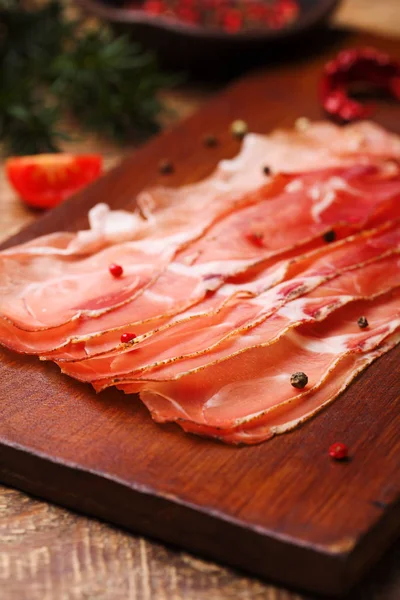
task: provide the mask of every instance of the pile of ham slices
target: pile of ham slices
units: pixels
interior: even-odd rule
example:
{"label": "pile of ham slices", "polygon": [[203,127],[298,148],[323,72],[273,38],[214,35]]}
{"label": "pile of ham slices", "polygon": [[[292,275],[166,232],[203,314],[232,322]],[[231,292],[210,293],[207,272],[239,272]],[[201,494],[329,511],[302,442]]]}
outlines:
{"label": "pile of ham slices", "polygon": [[[56,362],[64,373],[93,385],[97,392],[113,385],[128,394],[138,393],[157,422],[177,421],[185,431],[215,437],[229,443],[255,444],[297,426],[332,402],[364,368],[400,341],[400,139],[368,121],[340,128],[321,121],[294,131],[277,131],[267,136],[247,134],[238,157],[220,163],[214,173],[202,182],[177,189],[157,188],[140,194],[135,212],[113,211],[103,204],[96,205],[89,213],[90,229],[76,233],[54,233],[0,252],[0,342],[7,348]],[[309,382],[300,390],[291,385],[292,373],[304,372]],[[124,274],[113,276],[109,264],[121,265]]]}

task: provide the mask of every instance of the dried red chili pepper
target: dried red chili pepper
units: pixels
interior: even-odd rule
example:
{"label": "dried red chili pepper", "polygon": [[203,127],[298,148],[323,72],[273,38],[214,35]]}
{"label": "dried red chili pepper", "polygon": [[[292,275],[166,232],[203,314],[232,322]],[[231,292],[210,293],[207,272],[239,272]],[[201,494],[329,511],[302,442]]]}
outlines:
{"label": "dried red chili pepper", "polygon": [[400,63],[388,55],[373,48],[364,48],[362,49],[350,49],[342,51],[332,60],[326,64],[320,86],[320,98],[325,111],[334,119],[346,122],[369,117],[375,108],[371,104],[365,105],[349,96],[352,87],[361,85],[376,90],[384,91],[400,101]]}

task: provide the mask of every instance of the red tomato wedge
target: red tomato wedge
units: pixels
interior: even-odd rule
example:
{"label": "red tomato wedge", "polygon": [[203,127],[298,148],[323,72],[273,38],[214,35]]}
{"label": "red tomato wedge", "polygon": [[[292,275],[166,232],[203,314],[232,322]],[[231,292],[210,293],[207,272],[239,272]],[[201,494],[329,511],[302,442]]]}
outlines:
{"label": "red tomato wedge", "polygon": [[59,154],[43,154],[39,155],[9,158],[6,162],[6,173],[10,183],[23,200],[30,206],[38,208],[52,208],[83,187],[100,176],[102,172],[103,162],[100,154],[77,154],[61,153]]}

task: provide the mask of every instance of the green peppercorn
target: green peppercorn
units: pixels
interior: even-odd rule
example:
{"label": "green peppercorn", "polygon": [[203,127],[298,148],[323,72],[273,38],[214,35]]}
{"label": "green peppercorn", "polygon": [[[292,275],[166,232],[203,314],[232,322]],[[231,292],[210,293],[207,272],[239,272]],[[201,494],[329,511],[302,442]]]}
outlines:
{"label": "green peppercorn", "polygon": [[302,132],[307,130],[310,126],[310,121],[308,118],[304,117],[299,117],[295,122],[295,127],[298,131]]}
{"label": "green peppercorn", "polygon": [[242,140],[248,132],[248,127],[247,123],[243,120],[235,120],[231,125],[231,132],[233,136],[237,139]]}

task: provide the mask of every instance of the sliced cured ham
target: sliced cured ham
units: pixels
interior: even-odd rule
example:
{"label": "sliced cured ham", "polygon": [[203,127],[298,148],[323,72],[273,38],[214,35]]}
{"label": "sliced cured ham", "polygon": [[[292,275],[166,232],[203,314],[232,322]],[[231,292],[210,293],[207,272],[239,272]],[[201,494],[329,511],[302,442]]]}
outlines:
{"label": "sliced cured ham", "polygon": [[[228,283],[217,290],[215,294],[208,295],[201,303],[175,315],[177,310],[193,303],[190,293],[193,289],[193,279],[197,280],[198,291],[204,294],[210,284],[208,279],[199,276],[195,268],[173,263],[167,267],[167,272],[162,274],[157,281],[157,295],[153,287],[145,289],[135,301],[135,313],[140,322],[134,323],[136,335],[148,335],[159,330],[166,324],[172,325],[177,321],[215,310],[223,306],[229,297],[239,293],[255,295],[277,283],[282,280],[293,257],[277,262],[267,261],[264,268],[259,268],[248,281],[241,279],[240,283]],[[107,323],[110,328],[115,324],[116,329],[90,334],[92,321],[83,320],[80,326],[81,335],[74,338],[75,322],[68,323],[64,326],[39,332],[28,332],[14,327],[4,319],[0,319],[0,335],[3,344],[14,351],[43,354],[47,352],[47,357],[53,359],[74,360],[86,357],[97,351],[105,352],[119,344],[121,333],[127,326],[121,326],[121,315],[126,314],[127,319],[132,318],[132,312],[129,305],[125,305],[107,314]],[[178,274],[182,298],[175,297],[176,286],[171,278],[171,271]],[[184,286],[183,274],[187,274],[187,287]],[[61,342],[60,350],[49,351]],[[70,347],[64,348],[69,342],[68,334],[72,336]],[[167,315],[172,306],[173,318]],[[161,311],[163,318],[156,317]],[[82,339],[86,344],[78,344]],[[154,313],[150,312],[154,307]]]}
{"label": "sliced cured ham", "polygon": [[[163,381],[175,378],[216,361],[220,361],[260,344],[274,343],[290,329],[305,323],[321,321],[338,308],[357,300],[370,298],[400,286],[400,259],[398,254],[352,271],[346,272],[337,278],[326,282],[305,296],[291,301],[280,308],[268,309],[269,316],[254,317],[255,325],[239,317],[239,321],[234,318],[241,311],[246,312],[246,303],[240,303],[224,323],[228,332],[224,337],[219,331],[215,337],[207,327],[200,331],[181,336],[181,345],[175,345],[173,335],[169,342],[174,345],[171,349],[158,343],[157,348],[161,354],[158,361],[151,363],[152,354],[146,353],[146,347],[138,346],[137,351],[133,349],[129,365],[129,355],[118,356],[104,369],[106,380],[100,377],[101,370],[92,363],[81,362],[76,365],[61,365],[63,371],[80,379],[80,373],[97,373],[98,377],[94,382],[98,390],[104,389],[114,380],[129,379],[134,375],[146,381]],[[121,370],[125,364],[130,370],[126,374]],[[217,342],[211,343],[216,336]],[[198,350],[194,352],[197,343]],[[131,368],[136,363],[136,369]]]}
{"label": "sliced cured ham", "polygon": [[284,172],[303,170],[309,169],[306,165],[315,164],[317,169],[326,159],[328,154],[343,161],[347,159],[350,163],[359,162],[362,157],[366,162],[377,157],[384,157],[391,159],[400,157],[400,137],[394,134],[390,134],[384,129],[375,123],[366,121],[355,123],[342,127],[333,124],[327,121],[310,123],[308,127],[292,130],[276,130],[268,140],[275,144],[282,144],[282,153],[286,151],[286,159],[277,151],[279,163],[284,162],[288,165],[287,169],[283,168]]}
{"label": "sliced cured ham", "polygon": [[377,124],[370,122],[360,122],[341,127],[328,122],[314,122],[304,129],[277,130],[268,135],[249,133],[244,139],[240,153],[233,159],[221,161],[212,175],[201,182],[177,188],[158,187],[139,195],[138,201],[144,215],[164,207],[179,207],[189,196],[199,205],[203,206],[204,199],[213,199],[234,193],[246,193],[257,189],[265,183],[263,167],[268,166],[272,173],[297,173],[317,169],[323,169],[356,164],[368,164],[379,159],[393,159],[400,158],[400,140],[398,136],[389,133]]}
{"label": "sliced cured ham", "polygon": [[219,273],[234,260],[245,267],[260,255],[260,249],[267,255],[285,247],[295,247],[326,232],[333,227],[337,227],[337,234],[341,234],[341,227],[345,226],[346,232],[359,229],[372,219],[385,219],[387,214],[392,214],[397,209],[400,196],[400,169],[390,170],[372,166],[360,167],[357,166],[345,169],[326,170],[304,174],[289,181],[282,192],[277,194],[266,202],[260,202],[234,212],[216,224],[200,239],[178,254],[176,260],[189,264],[203,264],[209,269],[209,264],[214,264],[214,271]]}
{"label": "sliced cured ham", "polygon": [[[274,344],[265,347],[259,346],[221,362],[213,364],[189,374],[184,374],[177,380],[165,382],[149,382],[142,384],[140,396],[151,412],[154,419],[159,422],[176,421],[180,423],[184,421],[186,430],[190,430],[192,423],[195,431],[214,436],[216,430],[228,430],[261,417],[273,408],[303,398],[322,385],[330,372],[347,354],[371,351],[400,327],[400,292],[396,291],[385,297],[370,301],[362,301],[340,308],[321,323],[303,325],[288,332]],[[298,394],[290,384],[291,373],[304,371],[308,377],[308,387]],[[370,327],[361,331],[356,322],[360,315],[365,315]],[[137,386],[127,383],[119,385],[127,394],[137,390]]]}
{"label": "sliced cured ham", "polygon": [[[60,248],[59,240],[53,235],[49,249],[49,236],[44,240],[26,244],[0,255],[0,288],[3,298],[0,313],[19,327],[28,330],[44,329],[61,325],[72,319],[88,314],[80,305],[81,297],[85,305],[98,301],[98,294],[90,298],[83,282],[79,280],[79,260],[71,265],[65,261],[66,256],[80,254],[99,244],[103,246],[118,241],[136,239],[134,247],[138,253],[136,264],[142,261],[148,266],[150,253],[152,260],[159,251],[159,270],[154,269],[153,277],[162,270],[162,265],[168,262],[179,247],[200,236],[211,223],[241,205],[259,203],[259,193],[243,195],[245,191],[234,178],[230,183],[231,195],[218,188],[218,194],[205,194],[204,186],[209,185],[209,180],[188,188],[182,188],[172,200],[170,191],[168,203],[140,198],[140,212],[130,214],[125,211],[109,211],[105,205],[99,205],[92,210],[90,217],[91,230],[80,232],[71,238],[71,234],[60,234],[63,241]],[[311,237],[325,230],[324,226],[350,218],[352,223],[357,221],[357,210],[350,215],[339,208],[336,196],[345,190],[360,195],[363,191],[350,175],[342,174],[342,178],[331,178],[329,182],[314,186],[310,193],[315,202],[310,213],[310,197],[303,193],[303,203],[297,205],[294,197],[290,198],[290,211],[282,215],[281,228],[295,222],[308,201],[309,222],[318,221],[317,226],[307,234]],[[263,227],[265,252],[271,252],[280,247],[282,242],[277,231],[272,232]],[[228,222],[220,231],[215,231],[206,238],[207,252],[219,261],[220,256],[212,255],[216,249],[211,237],[231,233]],[[239,222],[244,223],[251,234],[252,221],[257,224],[259,220],[259,213],[240,214]],[[69,302],[79,283],[82,294],[65,313],[62,295],[66,293]],[[262,196],[270,196],[274,189],[282,187],[282,178],[278,177],[263,187]],[[243,166],[240,159],[234,159],[238,162],[230,161],[230,172],[243,179]],[[200,252],[202,264],[206,261],[203,245],[178,259],[186,261]],[[379,190],[378,198],[380,203],[395,191],[389,191],[386,180],[384,190]],[[38,287],[32,285],[31,278],[26,281],[19,275],[28,271],[35,274]],[[244,236],[241,227],[237,232],[238,249],[243,252]],[[198,207],[198,196],[192,191],[200,187],[202,191],[201,219]],[[31,293],[41,302],[41,313],[31,304]],[[61,304],[46,305],[46,296],[56,296]],[[7,298],[18,298],[15,313],[7,302]],[[241,254],[235,268],[247,265]],[[117,283],[114,287],[124,287],[122,294],[126,294],[125,281]],[[269,212],[264,214],[264,220],[277,210],[270,207]],[[137,286],[142,287],[148,278],[146,273]],[[108,308],[115,307],[111,299],[116,295],[112,290]],[[354,184],[351,189],[344,183],[350,178]],[[87,275],[86,262],[82,267],[84,280]],[[247,157],[247,147],[252,142],[247,142],[242,156]],[[286,190],[296,195],[296,185]],[[358,202],[360,212],[364,210],[363,202]],[[248,252],[254,249],[247,239]],[[219,174],[209,179],[219,182]],[[260,186],[260,181],[257,177],[257,183],[253,190]],[[23,292],[24,286],[29,289],[26,296]],[[101,258],[106,261],[107,256],[103,254]],[[72,272],[69,277],[68,272],[70,265]],[[381,173],[377,179],[382,183]],[[369,185],[373,185],[373,180],[368,180]],[[221,169],[227,169],[227,162]],[[244,157],[244,165],[249,161]],[[270,240],[272,233],[275,241]],[[233,249],[233,240],[229,243]],[[246,177],[252,181],[247,172]]]}
{"label": "sliced cured ham", "polygon": [[[89,336],[105,332],[109,342],[109,349],[117,346],[121,330],[127,327],[138,327],[144,334],[143,322],[172,315],[202,300],[209,288],[214,289],[221,285],[225,278],[241,272],[267,258],[317,240],[319,244],[323,243],[322,234],[335,226],[338,238],[369,223],[384,220],[397,212],[397,204],[400,197],[400,174],[371,166],[306,174],[290,180],[281,179],[257,192],[257,201],[251,201],[250,206],[232,213],[218,223],[198,242],[194,242],[169,265],[159,282],[160,263],[167,262],[171,259],[171,247],[161,253],[153,243],[142,242],[154,251],[146,266],[144,256],[138,268],[136,254],[139,242],[115,245],[76,264],[63,263],[63,276],[60,275],[60,260],[51,259],[47,270],[55,269],[55,277],[45,277],[44,284],[25,285],[27,277],[22,273],[14,289],[8,285],[10,304],[3,298],[2,314],[23,329],[41,329],[56,325],[54,314],[63,315],[64,323],[85,317],[74,329],[68,326],[50,335],[47,347],[42,337],[37,352],[47,352],[64,345],[73,337],[73,343],[85,342]],[[129,286],[125,276],[126,286],[119,280],[111,282],[116,290],[101,300],[100,295],[110,276],[104,268],[104,262],[114,262],[114,256],[129,251],[128,256],[119,262],[131,264],[129,269],[143,276],[134,281],[136,293]],[[50,260],[36,257],[36,272],[44,273],[43,262]],[[251,236],[262,231],[262,243],[255,242]],[[29,341],[23,351],[29,351],[35,346]],[[24,335],[17,334],[20,347]],[[28,270],[32,274],[32,263],[28,260]],[[169,288],[175,292],[171,295],[164,292]],[[99,281],[96,286],[96,276],[100,270]],[[48,302],[56,296],[58,302]],[[7,272],[15,269],[14,262]],[[253,231],[256,223],[259,231]],[[105,345],[100,338],[101,349]],[[147,331],[155,328],[148,325]],[[139,273],[147,267],[145,274]]]}
{"label": "sliced cured ham", "polygon": [[[271,409],[263,416],[241,426],[228,430],[215,429],[214,435],[224,442],[234,444],[256,444],[267,440],[276,435],[290,431],[314,416],[333,402],[340,394],[344,392],[356,377],[367,367],[377,359],[400,343],[400,332],[388,336],[376,349],[362,353],[351,353],[342,358],[335,367],[328,373],[326,378],[320,386],[313,389],[306,395],[300,395],[289,402]],[[202,434],[201,426],[196,430],[195,424],[189,424],[186,429],[186,422],[182,421],[181,426],[189,432]]]}
{"label": "sliced cured ham", "polygon": [[[135,211],[111,211],[105,203],[96,206],[89,212],[89,229],[75,233],[57,232],[0,252],[0,343],[18,351],[41,355],[57,362],[67,374],[92,383],[97,391],[113,384],[128,393],[138,392],[158,422],[177,421],[187,431],[217,437],[229,443],[256,443],[297,425],[331,402],[359,371],[396,344],[400,337],[400,261],[399,257],[400,139],[367,122],[341,128],[323,122],[295,131],[277,131],[268,136],[248,135],[238,156],[220,164],[208,179],[178,189],[157,187],[139,195]],[[309,375],[305,390],[295,390],[290,384],[290,373],[301,370]],[[361,329],[356,320],[364,315],[369,324]],[[123,268],[108,269],[112,262]]]}
{"label": "sliced cured ham", "polygon": [[[129,350],[126,345],[120,343],[121,333],[128,327],[134,330],[138,341],[183,322],[184,327],[188,319],[193,319],[200,316],[208,316],[221,310],[231,298],[257,295],[283,280],[296,270],[303,269],[314,259],[314,254],[297,257],[298,249],[286,251],[282,259],[278,261],[279,256],[263,260],[255,267],[238,276],[230,278],[228,282],[207,297],[200,303],[195,303],[192,296],[180,286],[179,290],[183,297],[182,304],[174,303],[175,282],[168,275],[168,271],[158,279],[156,284],[143,292],[134,305],[137,321],[125,324],[124,320],[132,318],[131,306],[124,306],[106,315],[108,330],[92,335],[89,328],[93,326],[93,321],[84,321],[80,326],[78,335],[71,339],[68,348],[68,339],[56,350],[45,355],[48,359],[65,361],[81,359],[104,354],[111,351]],[[0,330],[4,344],[18,350],[42,353],[55,346],[60,337],[60,331],[50,332],[38,339],[35,335],[17,332],[16,335],[0,321]],[[172,262],[169,268],[179,271],[186,269],[189,276],[198,277],[197,292],[201,298],[220,281],[219,275],[201,276],[202,268],[196,265],[186,266],[182,263]],[[317,254],[326,255],[331,251],[326,245],[315,250]],[[117,328],[111,329],[115,322]],[[190,306],[184,311],[184,305]],[[164,289],[158,290],[162,284]],[[383,245],[380,251],[384,252]]]}
{"label": "sliced cured ham", "polygon": [[[159,326],[158,314],[167,316],[171,309],[173,314],[192,304],[205,295],[207,288],[207,282],[203,279],[202,275],[182,264],[172,263],[166,266],[165,272],[158,276],[154,286],[148,286],[140,289],[140,293],[135,298],[128,294],[128,300],[112,311],[98,312],[97,315],[93,309],[90,315],[97,320],[89,320],[87,311],[79,326],[83,336],[86,329],[97,329],[105,320],[110,328],[114,325],[119,328],[121,321],[121,314],[126,314],[128,318],[132,318],[132,310],[131,306],[134,302],[134,314],[141,320],[146,331],[151,322],[153,327]],[[11,349],[21,352],[29,352],[35,354],[45,353],[60,345],[62,347],[69,342],[69,336],[73,338],[77,326],[74,319],[62,326],[39,331],[26,331],[15,327],[5,319],[0,319],[0,336],[3,344]],[[174,292],[179,285],[181,296],[177,298]],[[94,280],[89,277],[87,283],[89,287]],[[111,279],[107,271],[103,277]],[[121,333],[113,335],[119,340]],[[117,287],[118,282],[114,282]],[[103,290],[105,286],[103,281]]]}
{"label": "sliced cured ham", "polygon": [[[24,352],[43,353],[64,345],[71,339],[75,343],[103,333],[104,327],[111,331],[111,346],[115,346],[121,336],[120,330],[136,316],[135,325],[141,326],[144,331],[161,325],[157,322],[151,327],[148,322],[162,317],[166,318],[203,299],[208,291],[221,285],[223,279],[220,274],[209,273],[201,266],[190,267],[181,262],[170,262],[162,273],[154,278],[153,267],[160,264],[160,254],[155,253],[148,268],[148,277],[153,276],[153,286],[136,284],[140,294],[131,295],[126,270],[122,279],[112,279],[105,266],[117,256],[120,262],[131,264],[129,268],[133,273],[144,271],[145,267],[144,257],[135,255],[137,244],[126,243],[121,245],[114,245],[105,251],[78,263],[56,261],[55,271],[63,269],[63,275],[51,279],[50,257],[35,257],[37,268],[32,269],[32,263],[28,261],[27,271],[36,283],[28,284],[28,278],[14,260],[8,255],[2,259],[9,262],[8,271],[17,270],[19,278],[12,291],[6,276],[4,285],[8,287],[10,306],[7,308],[7,298],[3,298],[3,308],[8,316],[13,311],[13,318],[29,313],[30,320],[37,325],[30,331],[17,331],[3,318],[0,322],[0,338],[3,344],[15,350]],[[36,335],[38,320],[42,323],[48,323],[54,313],[49,314],[45,298],[51,298],[53,311],[63,309],[67,311],[73,298],[74,304],[67,314],[67,323],[58,327],[40,329],[40,335]],[[91,304],[79,305],[79,293],[83,299],[91,290],[97,290],[99,298],[91,298]],[[109,281],[122,296],[113,299],[110,294],[105,295],[104,290],[110,287]],[[276,282],[275,268],[273,273],[266,273],[265,278],[270,282]],[[77,330],[76,324],[70,322],[82,317]],[[38,275],[44,278],[43,289],[40,284]],[[237,267],[232,261],[231,269],[234,274]],[[69,294],[63,294],[62,285]],[[135,257],[139,259],[140,264],[136,265]],[[53,298],[59,298],[56,305]],[[264,254],[259,249],[259,257]],[[17,325],[22,329],[20,320]],[[125,261],[122,252],[126,252]],[[67,276],[68,270],[73,272]]]}
{"label": "sliced cured ham", "polygon": [[[171,242],[152,239],[116,244],[83,258],[40,254],[0,253],[0,289],[3,293],[0,309],[0,314],[21,329],[32,331],[55,327],[86,316],[81,336],[115,328],[115,322],[126,324],[133,320],[122,315],[131,315],[137,308],[132,303],[151,283],[153,299],[146,303],[147,310],[143,312],[138,306],[136,323],[182,310],[182,302],[168,303],[158,301],[166,287],[164,279],[171,288],[185,292],[186,306],[201,300],[209,287],[221,285],[225,277],[241,271],[263,259],[302,244],[320,235],[330,227],[344,223],[356,229],[366,222],[383,206],[400,196],[400,175],[387,174],[386,170],[370,166],[361,169],[356,167],[339,172],[324,171],[290,180],[279,178],[264,186],[249,203],[254,205],[229,215],[206,235],[200,245],[192,244],[187,252],[177,256],[175,263],[169,266],[162,281],[158,283],[158,278],[175,254],[177,241]],[[261,246],[247,237],[253,221],[262,224],[264,237]],[[114,261],[125,266],[123,278],[113,279],[105,267]],[[111,321],[97,318],[125,304],[130,305],[115,314]],[[190,274],[182,271],[193,261],[196,267]],[[196,233],[205,226],[205,221],[194,226]],[[347,207],[356,197],[357,205],[351,210]],[[190,291],[185,290],[185,284],[190,280],[193,285]],[[277,222],[283,229],[278,236]],[[61,339],[53,348],[63,344],[65,340]],[[227,237],[231,240],[227,247],[224,241]],[[182,285],[177,276],[182,272]],[[297,220],[297,227],[293,228],[293,219]],[[272,218],[279,210],[279,219]],[[186,233],[180,235],[179,244],[183,239]],[[97,319],[91,322],[88,317]]]}
{"label": "sliced cured ham", "polygon": [[[372,295],[374,291],[373,277],[378,276],[380,284],[377,289],[390,289],[400,283],[400,227],[385,227],[380,230],[356,236],[323,251],[312,253],[301,260],[292,262],[288,265],[283,282],[253,298],[234,297],[219,310],[199,318],[183,319],[148,338],[136,338],[133,345],[121,345],[120,351],[70,364],[60,363],[62,371],[86,382],[95,380],[101,386],[100,378],[104,378],[104,387],[115,379],[128,378],[134,373],[156,369],[151,376],[156,379],[172,378],[183,371],[188,371],[268,339],[273,331],[276,336],[281,329],[296,324],[296,319],[275,319],[271,323],[271,316],[288,302],[288,312],[290,316],[294,298],[307,295],[312,289],[316,290],[308,310],[310,317],[317,314],[322,319],[324,302],[326,312],[332,305],[332,310],[348,299]],[[362,265],[392,253],[394,257],[366,269],[359,269]],[[299,319],[300,313],[304,319],[307,312],[300,312],[297,304],[292,314]],[[348,277],[336,277],[342,272],[354,270]],[[327,283],[331,278],[337,278],[331,284]]]}
{"label": "sliced cured ham", "polygon": [[[197,207],[187,211],[185,226],[182,231],[183,217],[178,219],[174,229],[171,222],[162,223],[157,230],[142,240],[114,244],[90,255],[82,257],[70,252],[61,254],[46,253],[40,243],[28,245],[28,251],[24,253],[24,244],[13,250],[0,253],[0,315],[22,329],[33,331],[61,325],[84,316],[97,316],[123,304],[133,298],[151,282],[156,280],[181,246],[201,235],[211,223],[233,209],[234,203],[224,205],[218,203],[200,216]],[[263,199],[275,194],[275,188],[281,189],[286,180],[282,181],[279,176],[263,187]],[[113,279],[108,271],[108,264],[116,262],[124,267],[124,276]],[[244,204],[258,201],[258,196],[248,196],[234,202]],[[78,241],[79,233],[74,240]]]}
{"label": "sliced cured ham", "polygon": [[[266,261],[265,268],[259,269],[255,278],[239,283],[226,283],[214,292],[215,278],[205,277],[198,273],[196,266],[188,267],[181,263],[171,263],[166,272],[159,277],[156,285],[146,289],[134,303],[134,311],[137,321],[124,324],[124,320],[132,319],[132,311],[128,305],[112,312],[106,318],[109,329],[92,333],[93,321],[82,322],[76,335],[70,339],[66,339],[59,348],[49,352],[62,339],[59,332],[54,330],[46,335],[46,339],[29,336],[24,332],[21,341],[21,348],[24,352],[31,341],[34,353],[46,354],[41,357],[53,360],[72,361],[104,354],[111,351],[125,349],[126,345],[120,342],[121,334],[129,328],[134,330],[136,338],[148,337],[182,320],[191,319],[198,315],[220,309],[232,295],[254,295],[268,288],[282,280],[292,259],[288,258],[277,262]],[[169,269],[188,273],[188,277],[197,278],[197,287],[186,291],[178,281],[180,297],[176,297],[176,286],[169,276]],[[17,349],[15,343],[15,336],[12,331],[8,344],[14,343],[13,349]],[[5,334],[0,321],[0,331]],[[164,290],[159,289],[164,283]]]}
{"label": "sliced cured ham", "polygon": [[[13,256],[1,255],[0,287],[2,295],[0,303],[1,315],[23,329],[38,330],[70,321],[84,315],[96,316],[130,300],[143,288],[149,285],[158,274],[159,264],[166,263],[171,259],[171,254],[168,250],[162,254],[149,251],[140,251],[129,243],[119,245],[115,245],[87,257],[71,259],[44,255],[34,256],[32,261],[29,255]],[[115,278],[110,274],[108,265],[116,262],[124,265],[123,277]]]}
{"label": "sliced cured ham", "polygon": [[[178,188],[159,187],[141,193],[137,198],[139,210],[132,212],[121,210],[110,210],[106,204],[98,204],[89,213],[89,229],[78,234],[62,232],[53,233],[3,251],[11,254],[20,251],[31,253],[59,254],[63,255],[84,254],[98,250],[110,244],[146,237],[159,226],[159,219],[166,221],[165,227],[169,232],[171,223],[177,230],[187,222],[176,223],[177,217],[185,220],[187,216],[180,206],[191,204],[196,212],[199,204],[204,210],[215,205],[221,198],[221,204],[226,204],[262,186],[268,180],[262,169],[267,164],[272,172],[291,173],[362,163],[368,164],[379,159],[400,159],[400,138],[371,122],[361,122],[340,127],[328,122],[311,123],[305,130],[278,130],[269,135],[249,134],[245,138],[240,152],[235,158],[221,161],[212,175],[203,181]],[[165,209],[169,209],[167,219]],[[172,214],[179,211],[181,215]]]}

